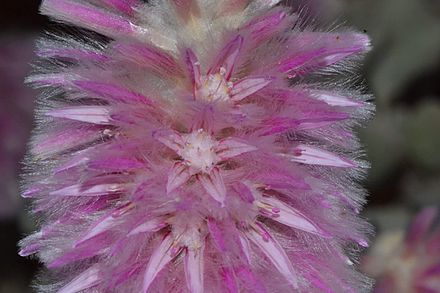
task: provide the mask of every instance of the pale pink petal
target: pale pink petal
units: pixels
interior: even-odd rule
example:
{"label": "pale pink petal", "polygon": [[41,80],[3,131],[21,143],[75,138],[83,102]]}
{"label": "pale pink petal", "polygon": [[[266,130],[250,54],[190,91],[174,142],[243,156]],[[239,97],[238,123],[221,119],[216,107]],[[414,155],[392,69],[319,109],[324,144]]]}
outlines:
{"label": "pale pink petal", "polygon": [[53,117],[73,120],[101,125],[105,125],[110,124],[111,119],[109,113],[109,108],[102,106],[76,106],[74,107],[67,107],[59,109],[54,109],[47,112],[46,111],[46,115]]}
{"label": "pale pink petal", "polygon": [[[267,257],[273,264],[276,268],[286,279],[294,288],[298,288],[298,283],[295,272],[291,263],[286,253],[278,242],[275,238],[271,237],[267,231],[262,230],[263,229],[259,227],[255,229],[261,230],[261,234],[254,229],[251,229],[245,232],[247,238],[253,242]],[[262,234],[264,233],[264,237]]]}
{"label": "pale pink petal", "polygon": [[129,204],[115,210],[111,213],[103,217],[96,222],[85,234],[85,235],[80,238],[75,244],[75,247],[82,243],[94,237],[111,229],[116,226],[120,223],[120,216],[132,208],[134,206],[131,204]]}
{"label": "pale pink petal", "polygon": [[109,155],[111,156],[95,159],[90,161],[87,166],[88,166],[89,170],[95,170],[111,172],[122,172],[130,170],[141,169],[147,166],[145,163],[133,158],[121,157],[117,157],[117,155]]}
{"label": "pale pink petal", "polygon": [[228,139],[221,140],[216,150],[216,152],[220,160],[224,160],[235,157],[239,155],[257,150],[257,147],[250,145],[244,140],[236,138],[226,138]]}
{"label": "pale pink petal", "polygon": [[327,235],[310,220],[300,212],[288,205],[283,202],[276,199],[272,197],[264,197],[259,200],[262,204],[267,206],[272,209],[268,214],[272,213],[273,217],[270,217],[274,220],[291,227],[297,229],[314,234],[323,236]]}
{"label": "pale pink petal", "polygon": [[186,62],[192,81],[194,89],[197,89],[201,87],[201,76],[200,63],[194,53],[190,48],[186,52]]}
{"label": "pale pink petal", "polygon": [[302,34],[296,35],[289,40],[289,52],[293,53],[289,58],[277,63],[282,72],[291,72],[292,76],[306,73],[317,68],[325,67],[336,63],[347,57],[365,52],[370,49],[370,41],[367,35],[355,33],[347,33],[343,34],[336,32],[332,33],[310,32],[305,32]]}
{"label": "pale pink petal", "polygon": [[281,9],[279,10],[272,10],[266,14],[261,17],[257,17],[256,19],[252,19],[244,28],[245,30],[249,31],[252,38],[257,44],[261,44],[262,42],[267,40],[271,38],[275,34],[285,29],[297,20],[298,16],[294,15],[290,15]]}
{"label": "pale pink petal", "polygon": [[239,195],[242,200],[250,204],[251,204],[255,201],[255,197],[254,192],[247,182],[238,182],[233,185],[234,190],[239,194]]}
{"label": "pale pink petal", "polygon": [[57,293],[75,293],[83,291],[95,286],[102,282],[102,278],[100,275],[100,271],[97,266],[93,266],[86,270],[76,277],[70,282],[64,286],[60,289],[59,289]]}
{"label": "pale pink petal", "polygon": [[178,133],[174,131],[170,130],[158,130],[154,132],[153,133],[153,138],[154,138],[176,152],[179,152],[183,147],[184,142],[182,136]]}
{"label": "pale pink petal", "polygon": [[[74,159],[69,160],[54,170],[54,174],[56,174],[70,169],[84,164],[85,165],[89,160],[89,158],[87,157],[83,157],[79,158],[77,157],[72,158]],[[81,157],[82,156],[85,154],[81,153]]]}
{"label": "pale pink petal", "polygon": [[103,184],[95,185],[91,187],[86,189],[80,184],[73,185],[57,190],[51,192],[48,194],[55,196],[99,196],[117,192],[121,191],[123,189],[123,185],[114,183],[110,183],[108,184]]}
{"label": "pale pink petal", "polygon": [[344,159],[330,152],[314,147],[306,145],[299,145],[293,150],[294,154],[289,156],[290,160],[297,162],[310,165],[316,165],[337,167],[348,168],[357,167],[354,163],[346,159]]}
{"label": "pale pink petal", "polygon": [[214,245],[218,251],[222,252],[222,253],[226,251],[226,240],[223,232],[219,226],[216,220],[211,218],[207,218],[207,224],[210,235],[214,244]]}
{"label": "pale pink petal", "polygon": [[165,227],[168,224],[162,219],[158,218],[154,218],[154,219],[144,222],[141,224],[137,226],[128,233],[127,236],[132,236],[141,233],[152,232],[156,232]]}
{"label": "pale pink petal", "polygon": [[185,266],[185,272],[186,280],[188,288],[191,293],[204,293],[204,256],[203,258],[204,250],[204,244],[202,247],[196,250],[194,249],[188,249],[184,260]]}
{"label": "pale pink petal", "polygon": [[117,43],[113,45],[113,48],[122,55],[119,56],[128,61],[132,62],[138,66],[148,68],[159,74],[165,78],[172,78],[182,75],[182,71],[179,65],[176,61],[173,56],[166,52],[156,47],[140,42],[126,42],[122,43]]}
{"label": "pale pink petal", "polygon": [[363,105],[363,103],[361,102],[350,99],[349,98],[342,95],[336,94],[331,92],[318,90],[314,90],[310,92],[310,94],[317,99],[327,103],[327,104],[332,106],[347,107],[359,107]]}
{"label": "pale pink petal", "polygon": [[36,253],[40,251],[42,247],[42,245],[40,242],[44,237],[45,236],[42,230],[37,232],[29,236],[25,239],[23,240],[26,240],[26,244],[19,250],[18,254],[23,257],[26,257]]}
{"label": "pale pink petal", "polygon": [[98,221],[98,223],[94,225],[91,229],[87,230],[89,231],[75,243],[75,247],[82,243],[96,236],[109,230],[115,226],[117,225],[118,221],[117,222],[118,219],[114,217],[110,214],[111,215],[106,216]]}
{"label": "pale pink petal", "polygon": [[219,72],[222,67],[225,71],[224,74],[227,81],[230,77],[234,68],[236,60],[238,56],[242,46],[243,42],[243,36],[238,35],[222,49],[218,56],[216,62],[212,66],[208,72],[208,74],[215,74]]}
{"label": "pale pink petal", "polygon": [[235,82],[231,92],[231,99],[234,101],[239,101],[257,92],[265,87],[273,81],[273,79],[272,78],[262,77],[249,77],[251,78],[246,78],[241,80],[236,83]]}
{"label": "pale pink petal", "polygon": [[143,279],[143,288],[142,292],[146,293],[154,280],[158,274],[168,263],[174,259],[175,255],[171,253],[171,249],[173,244],[173,238],[171,234],[170,234],[165,237],[161,243],[155,250],[152,254],[148,263]]}
{"label": "pale pink petal", "polygon": [[176,163],[173,167],[171,171],[169,173],[167,185],[167,193],[169,193],[173,191],[188,181],[191,176],[193,175],[190,171],[188,167],[182,163]]}
{"label": "pale pink petal", "polygon": [[226,196],[226,188],[221,175],[218,169],[214,167],[210,173],[211,174],[204,174],[197,177],[208,194],[221,204],[223,207]]}
{"label": "pale pink petal", "polygon": [[42,47],[37,49],[38,51],[36,52],[39,57],[46,58],[58,58],[63,59],[74,60],[80,62],[89,61],[96,62],[100,62],[102,63],[108,61],[108,56],[102,53],[86,48],[81,49],[68,47],[62,47],[57,44],[46,43],[42,45]]}
{"label": "pale pink petal", "polygon": [[34,139],[31,145],[31,152],[40,159],[44,159],[57,154],[86,145],[99,140],[100,138],[105,137],[105,135],[98,125],[90,124],[85,124],[85,127],[80,127],[64,128],[56,131],[38,134]]}
{"label": "pale pink petal", "polygon": [[240,235],[239,238],[242,249],[245,256],[248,262],[252,261],[251,260],[250,248],[250,244],[247,238]]}
{"label": "pale pink petal", "polygon": [[40,9],[43,14],[53,17],[56,19],[61,19],[66,22],[101,33],[101,34],[112,37],[126,37],[130,35],[134,32],[133,24],[126,18],[120,15],[112,13],[89,4],[81,2],[69,0],[44,0]]}
{"label": "pale pink petal", "polygon": [[98,81],[84,80],[73,80],[71,83],[79,89],[83,90],[90,93],[94,96],[103,98],[112,102],[131,103],[141,103],[147,105],[153,105],[154,101],[148,97],[141,94],[125,87],[112,83]]}

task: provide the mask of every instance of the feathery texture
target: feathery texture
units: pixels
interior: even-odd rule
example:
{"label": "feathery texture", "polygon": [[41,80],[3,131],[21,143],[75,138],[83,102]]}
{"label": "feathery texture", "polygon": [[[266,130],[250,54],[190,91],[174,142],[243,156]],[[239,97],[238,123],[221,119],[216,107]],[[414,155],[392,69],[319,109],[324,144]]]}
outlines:
{"label": "feathery texture", "polygon": [[165,0],[159,1],[121,0],[44,0],[40,11],[57,21],[82,28],[68,36],[50,35],[39,42],[37,52],[42,61],[28,81],[43,89],[37,118],[38,126],[32,141],[23,196],[33,198],[33,211],[40,219],[40,230],[21,241],[21,256],[36,254],[48,269],[37,286],[41,292],[221,292],[361,292],[370,290],[370,281],[355,270],[356,251],[367,244],[368,225],[357,216],[364,201],[364,192],[356,183],[365,169],[352,128],[370,115],[372,107],[367,101],[369,97],[349,87],[354,75],[354,60],[369,50],[370,40],[364,34],[342,29],[320,32],[302,22],[300,16],[276,1],[260,0]]}

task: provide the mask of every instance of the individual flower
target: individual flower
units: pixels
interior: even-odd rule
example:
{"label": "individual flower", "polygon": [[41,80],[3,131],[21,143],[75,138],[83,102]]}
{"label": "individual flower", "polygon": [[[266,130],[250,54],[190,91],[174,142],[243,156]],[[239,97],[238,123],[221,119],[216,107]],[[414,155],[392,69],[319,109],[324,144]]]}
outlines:
{"label": "individual flower", "polygon": [[164,1],[112,0],[44,0],[41,11],[59,21],[82,27],[72,36],[50,35],[39,42],[37,53],[42,59],[36,71],[28,80],[42,89],[37,129],[31,143],[24,196],[34,198],[33,212],[40,217],[40,229],[22,241],[20,255],[37,254],[50,273],[38,285],[41,292],[285,292],[368,292],[370,281],[355,270],[356,251],[367,244],[368,225],[356,216],[365,200],[362,190],[355,182],[366,165],[359,159],[358,144],[351,128],[370,115],[369,97],[349,88],[344,78],[352,79],[354,59],[369,50],[369,39],[365,35],[349,31],[318,32],[307,26],[287,7],[275,1],[255,0],[251,1],[171,0]]}
{"label": "individual flower", "polygon": [[418,293],[432,293],[440,291],[440,229],[434,225],[438,212],[436,208],[424,208],[413,220],[407,232],[402,231],[388,232],[379,236],[377,241],[369,253],[364,258],[362,265],[364,271],[377,280],[374,291],[378,293],[387,292]]}

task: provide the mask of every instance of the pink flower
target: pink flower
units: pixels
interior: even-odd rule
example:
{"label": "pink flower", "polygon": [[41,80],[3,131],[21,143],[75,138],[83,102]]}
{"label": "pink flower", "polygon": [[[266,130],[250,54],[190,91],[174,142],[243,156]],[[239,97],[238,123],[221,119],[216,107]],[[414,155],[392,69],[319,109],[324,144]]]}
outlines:
{"label": "pink flower", "polygon": [[377,283],[373,292],[382,293],[388,292],[417,293],[434,293],[440,291],[440,230],[434,226],[435,220],[438,215],[437,209],[433,208],[425,208],[413,220],[406,234],[400,231],[390,232],[380,236],[370,252],[364,259],[362,265],[365,272],[377,279]]}
{"label": "pink flower", "polygon": [[355,156],[358,144],[350,128],[370,115],[372,107],[366,101],[369,97],[330,79],[341,70],[349,70],[353,60],[370,49],[366,35],[348,31],[324,33],[303,26],[297,15],[275,1],[259,0],[248,1],[174,0],[165,1],[111,0],[82,1],[72,0],[44,0],[41,11],[57,20],[91,30],[104,36],[86,33],[69,37],[52,36],[40,41],[37,52],[42,59],[41,66],[28,80],[45,89],[40,100],[38,132],[34,135],[28,163],[30,169],[23,197],[34,197],[34,213],[42,216],[40,230],[22,241],[20,255],[37,254],[57,281],[41,286],[41,291],[76,292],[82,291],[105,292],[356,292],[368,290],[369,280],[356,271],[354,264],[358,245],[367,246],[366,234],[370,226],[356,216],[364,202],[363,192],[354,181],[366,165]]}

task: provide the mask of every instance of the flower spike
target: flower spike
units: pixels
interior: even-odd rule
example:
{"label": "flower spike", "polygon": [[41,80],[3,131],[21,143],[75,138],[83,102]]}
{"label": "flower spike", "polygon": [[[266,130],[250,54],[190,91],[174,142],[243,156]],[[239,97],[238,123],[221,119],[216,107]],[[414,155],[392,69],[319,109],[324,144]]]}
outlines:
{"label": "flower spike", "polygon": [[[369,226],[358,215],[365,197],[356,181],[364,164],[359,156],[358,143],[352,128],[370,116],[374,107],[367,102],[372,99],[355,85],[351,91],[345,74],[330,81],[331,76],[322,73],[336,73],[370,49],[370,40],[366,35],[345,29],[323,32],[308,26],[286,1],[271,0],[42,0],[41,12],[56,21],[83,29],[60,35],[50,35],[38,43],[37,54],[41,60],[27,81],[42,90],[37,115],[37,128],[31,141],[22,196],[34,202],[32,212],[41,217],[38,230],[21,241],[19,255],[26,256],[36,254],[49,272],[49,278],[36,285],[40,293],[109,292],[194,292],[367,292],[370,283],[348,259],[368,243]],[[408,242],[419,243],[420,236],[416,231]],[[435,275],[438,267],[432,266],[427,274]]]}

